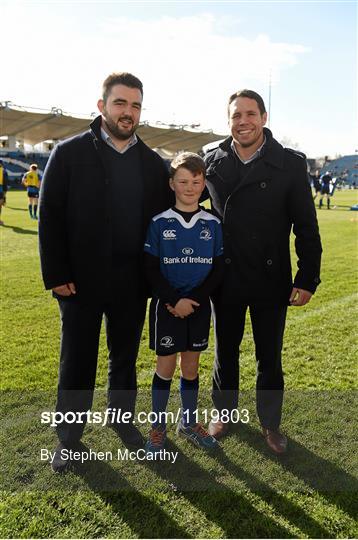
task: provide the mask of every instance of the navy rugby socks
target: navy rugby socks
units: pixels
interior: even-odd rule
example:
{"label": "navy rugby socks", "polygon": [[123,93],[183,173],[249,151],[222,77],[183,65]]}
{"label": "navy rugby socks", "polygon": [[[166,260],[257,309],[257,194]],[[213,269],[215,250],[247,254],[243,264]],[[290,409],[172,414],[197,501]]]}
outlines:
{"label": "navy rugby socks", "polygon": [[156,421],[151,424],[153,428],[161,427],[165,430],[166,424],[163,414],[161,418],[159,417],[160,413],[166,411],[167,406],[169,398],[172,379],[165,379],[160,377],[156,372],[153,377],[152,386],[152,410],[156,415]]}
{"label": "navy rugby socks", "polygon": [[199,375],[193,380],[189,380],[182,377],[180,379],[180,391],[182,407],[182,413],[183,425],[186,427],[197,423],[197,418],[194,412],[197,408],[198,397],[199,383]]}

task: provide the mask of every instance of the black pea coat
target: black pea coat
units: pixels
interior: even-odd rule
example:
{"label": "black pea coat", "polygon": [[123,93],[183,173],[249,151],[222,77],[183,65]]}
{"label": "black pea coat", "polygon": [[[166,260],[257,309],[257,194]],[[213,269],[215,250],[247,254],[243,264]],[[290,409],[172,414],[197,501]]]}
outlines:
{"label": "black pea coat", "polygon": [[[42,182],[40,196],[39,242],[41,264],[44,283],[47,290],[69,282],[75,282],[78,295],[98,301],[108,300],[108,295],[115,291],[108,291],[108,284],[113,283],[111,223],[109,177],[106,170],[106,163],[101,150],[103,143],[100,132],[101,120],[100,115],[92,122],[88,131],[58,144],[53,151],[47,164]],[[146,230],[152,217],[173,205],[173,192],[169,189],[167,168],[160,156],[148,147],[138,138],[144,193],[142,232],[144,244]],[[128,279],[132,277],[134,286],[142,287],[141,262],[142,253],[139,253],[133,272],[129,272]],[[118,287],[123,289],[130,288],[129,283],[119,283]]]}
{"label": "black pea coat", "polygon": [[[246,177],[235,185],[235,180],[238,176],[237,157],[231,148],[231,136],[206,155],[207,175],[207,184],[213,207],[223,222],[226,270],[219,296],[224,303],[242,302],[252,304],[287,304],[293,286],[307,290],[314,293],[319,282],[320,262],[322,250],[315,209],[310,187],[307,181],[307,168],[305,156],[290,149],[284,148],[273,138],[270,130],[264,128],[266,143],[261,156],[252,165]],[[292,282],[289,240],[292,227],[295,235],[295,246],[298,259],[298,270]]]}

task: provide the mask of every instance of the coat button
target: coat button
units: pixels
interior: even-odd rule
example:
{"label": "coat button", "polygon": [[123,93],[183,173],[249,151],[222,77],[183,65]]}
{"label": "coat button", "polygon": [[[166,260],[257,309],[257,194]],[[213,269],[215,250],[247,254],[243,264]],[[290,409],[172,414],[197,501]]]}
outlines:
{"label": "coat button", "polygon": [[266,262],[268,266],[271,266],[273,263],[272,259],[268,259]]}
{"label": "coat button", "polygon": [[230,264],[231,262],[231,258],[226,258],[225,261],[226,264]]}
{"label": "coat button", "polygon": [[264,189],[265,189],[267,184],[265,183],[267,182],[261,182],[260,185],[261,188]]}
{"label": "coat button", "polygon": [[226,208],[227,211],[230,211],[231,209],[231,205],[227,205]]}

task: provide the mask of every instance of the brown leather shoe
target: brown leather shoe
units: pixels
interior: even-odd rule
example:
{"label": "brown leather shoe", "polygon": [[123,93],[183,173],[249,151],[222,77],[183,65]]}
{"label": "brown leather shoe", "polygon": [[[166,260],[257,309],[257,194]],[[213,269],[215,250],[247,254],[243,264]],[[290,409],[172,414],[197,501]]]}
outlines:
{"label": "brown leather shoe", "polygon": [[223,437],[228,433],[229,429],[229,422],[223,423],[225,422],[219,421],[210,421],[208,428],[208,433],[216,439],[219,439]]}
{"label": "brown leather shoe", "polygon": [[270,450],[274,452],[275,454],[280,455],[285,453],[287,449],[287,437],[283,434],[277,430],[273,430],[265,428],[262,428],[263,435]]}

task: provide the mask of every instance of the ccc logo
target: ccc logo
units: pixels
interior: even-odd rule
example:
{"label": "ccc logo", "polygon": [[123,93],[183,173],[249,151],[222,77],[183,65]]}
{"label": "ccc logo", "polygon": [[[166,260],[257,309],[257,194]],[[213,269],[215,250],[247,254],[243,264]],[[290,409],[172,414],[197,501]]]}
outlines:
{"label": "ccc logo", "polygon": [[176,237],[176,231],[174,230],[164,230],[163,233],[163,237],[166,239],[175,239]]}

